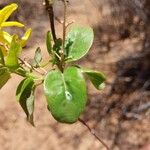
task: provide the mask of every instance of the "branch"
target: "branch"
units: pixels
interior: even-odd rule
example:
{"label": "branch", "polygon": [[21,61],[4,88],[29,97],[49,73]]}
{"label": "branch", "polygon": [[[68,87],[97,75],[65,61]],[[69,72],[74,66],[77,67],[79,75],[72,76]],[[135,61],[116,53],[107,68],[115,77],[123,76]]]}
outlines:
{"label": "branch", "polygon": [[23,64],[28,68],[31,70],[33,70],[43,76],[44,75],[47,73],[46,70],[42,69],[44,68],[39,68],[45,73],[43,73],[34,67],[26,61],[21,59],[22,58],[18,58],[22,64]]}
{"label": "branch", "polygon": [[67,1],[65,0],[63,0],[64,6],[64,15],[63,28],[63,41],[62,45],[63,57],[64,55],[65,44],[66,36],[66,23],[67,9]]}
{"label": "branch", "polygon": [[46,9],[48,13],[50,22],[50,26],[53,38],[54,42],[55,42],[57,38],[56,35],[55,29],[54,16],[53,6],[53,2],[52,2],[49,0],[45,0]]}
{"label": "branch", "polygon": [[99,138],[94,131],[94,130],[89,127],[84,121],[85,120],[83,120],[79,118],[78,120],[89,130],[92,135],[94,135],[95,138],[101,143],[102,143],[103,146],[108,150],[110,150],[108,146],[106,145],[104,141]]}
{"label": "branch", "polygon": [[67,10],[67,0],[63,0],[64,8],[64,10],[63,19],[64,17],[63,22],[63,34],[62,47],[61,56],[60,67],[59,67],[62,73],[65,67],[65,47],[66,33],[66,24]]}

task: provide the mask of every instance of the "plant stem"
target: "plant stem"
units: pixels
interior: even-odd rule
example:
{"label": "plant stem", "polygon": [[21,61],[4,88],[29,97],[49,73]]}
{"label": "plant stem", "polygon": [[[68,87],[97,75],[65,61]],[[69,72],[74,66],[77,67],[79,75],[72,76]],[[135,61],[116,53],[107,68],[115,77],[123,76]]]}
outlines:
{"label": "plant stem", "polygon": [[[30,70],[33,70],[39,74],[43,76],[45,74],[47,73],[46,70],[44,68],[41,68],[41,67],[39,68],[40,70],[39,70],[31,65],[32,65],[27,62],[21,59],[21,58],[18,58],[21,61],[22,64],[24,64],[27,68],[29,68]],[[44,72],[44,73],[41,73]],[[40,70],[42,70],[40,71]],[[42,72],[41,71],[42,71]]]}
{"label": "plant stem", "polygon": [[[62,49],[60,59],[59,64],[57,65],[60,71],[63,72],[65,65],[65,58],[64,53],[65,45],[66,29],[66,15],[67,5],[67,1],[65,0],[63,0],[64,6],[64,14],[63,29],[63,38]],[[54,21],[54,17],[53,4],[53,0],[45,0],[46,8],[47,11],[49,15],[50,22],[50,26],[54,42],[55,44],[57,39],[56,37],[55,26]]]}
{"label": "plant stem", "polygon": [[57,38],[56,35],[55,28],[54,17],[53,4],[52,0],[45,0],[46,8],[46,9],[48,13],[50,22],[50,26],[53,38],[53,39],[55,43]]}
{"label": "plant stem", "polygon": [[65,0],[63,0],[64,8],[64,14],[63,18],[64,16],[63,25],[63,38],[62,45],[61,58],[60,67],[61,65],[60,69],[61,67],[61,71],[62,73],[65,67],[65,48],[66,34],[66,25],[67,11],[67,1]]}
{"label": "plant stem", "polygon": [[44,68],[44,66],[45,68],[48,64],[49,66],[50,60],[49,60],[45,62],[41,64],[40,63],[40,67]]}
{"label": "plant stem", "polygon": [[66,33],[66,24],[67,10],[67,4],[66,0],[63,0],[64,6],[64,15],[63,28],[63,37],[62,50],[62,56],[64,60],[65,47]]}
{"label": "plant stem", "polygon": [[103,145],[107,150],[111,150],[109,148],[102,139],[99,138],[95,133],[84,121],[85,120],[83,120],[79,118],[78,120],[85,126],[86,126],[88,130],[89,130],[92,135],[94,135],[94,136],[99,142],[103,144]]}
{"label": "plant stem", "polygon": [[43,78],[37,76],[25,70],[25,69],[21,67],[19,68],[18,69],[13,71],[12,73],[14,73],[20,76],[25,77],[31,77],[35,79],[36,80],[43,80]]}

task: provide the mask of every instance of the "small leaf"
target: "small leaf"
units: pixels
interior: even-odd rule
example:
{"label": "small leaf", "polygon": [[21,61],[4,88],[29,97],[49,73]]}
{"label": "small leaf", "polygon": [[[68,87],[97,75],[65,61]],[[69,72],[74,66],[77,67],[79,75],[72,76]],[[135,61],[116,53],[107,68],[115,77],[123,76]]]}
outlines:
{"label": "small leaf", "polygon": [[62,48],[62,39],[60,38],[56,40],[54,45],[53,48],[53,52],[52,63],[53,65],[58,64],[59,64],[61,56],[61,53],[60,52]]}
{"label": "small leaf", "polygon": [[10,74],[9,70],[5,67],[1,67],[3,68],[0,68],[0,89],[5,85],[10,78]]}
{"label": "small leaf", "polygon": [[[73,40],[72,42],[70,38],[67,42],[66,46],[65,47],[65,55],[68,56],[69,54],[70,47],[72,46],[73,42]],[[73,57],[71,56],[70,56],[71,59]],[[69,57],[66,58],[67,60]]]}
{"label": "small leaf", "polygon": [[20,104],[26,114],[28,122],[29,121],[33,126],[34,124],[33,120],[34,104],[34,88],[35,88],[33,79],[31,78],[27,78],[22,81],[21,82],[18,87],[16,93],[16,98],[17,100]]}
{"label": "small leaf", "polygon": [[68,60],[70,61],[74,61],[78,60],[84,56],[89,50],[93,42],[94,36],[92,28],[88,27],[74,26],[73,26],[70,30],[67,36],[66,41],[66,47],[65,49],[67,57],[71,58],[73,58]]}
{"label": "small leaf", "polygon": [[11,42],[12,38],[8,33],[0,30],[0,47],[4,56],[6,56],[8,51],[8,48]]}
{"label": "small leaf", "polygon": [[3,31],[0,33],[3,38],[5,39],[7,44],[10,44],[12,40],[12,36],[8,33]]}
{"label": "small leaf", "polygon": [[5,63],[7,67],[13,68],[17,68],[19,65],[18,61],[18,57],[22,49],[22,48],[19,41],[17,36],[13,36],[12,40],[8,54],[6,58],[6,63]]}
{"label": "small leaf", "polygon": [[41,50],[40,47],[38,47],[35,52],[34,60],[33,65],[35,67],[39,67],[40,65],[39,64],[42,60]]}
{"label": "small leaf", "polygon": [[47,32],[46,41],[47,49],[49,54],[52,54],[52,39],[51,32],[49,31]]}
{"label": "small leaf", "polygon": [[34,127],[34,115],[33,117],[34,109],[34,102],[35,98],[34,94],[34,90],[32,90],[29,98],[27,98],[26,102],[26,106],[28,111],[28,115],[27,119]]}
{"label": "small leaf", "polygon": [[2,51],[0,47],[0,64],[3,64],[4,66],[4,56]]}
{"label": "small leaf", "polygon": [[101,90],[105,87],[104,81],[106,80],[106,77],[100,72],[87,69],[82,69],[82,72],[85,73],[90,80],[92,82],[96,89]]}
{"label": "small leaf", "polygon": [[5,22],[10,16],[17,8],[18,7],[17,4],[13,3],[11,4],[6,6],[1,10],[0,11],[0,26],[1,24],[1,23]]}
{"label": "small leaf", "polygon": [[21,23],[16,21],[6,21],[8,22],[3,22],[1,25],[1,27],[10,27],[14,26],[19,27],[23,27],[25,26]]}
{"label": "small leaf", "polygon": [[32,31],[32,29],[31,28],[27,29],[27,30],[21,39],[21,46],[24,47],[26,45],[27,41],[31,35]]}
{"label": "small leaf", "polygon": [[50,71],[45,78],[44,83],[44,92],[46,96],[48,105],[48,108],[55,119],[60,122],[67,123],[73,123],[77,121],[81,113],[84,111],[87,99],[86,86],[85,80],[81,72],[81,70],[75,67],[70,67],[66,69],[63,74],[60,71],[56,70]]}
{"label": "small leaf", "polygon": [[62,39],[60,38],[56,40],[54,46],[53,45],[53,49],[59,56],[60,52],[60,51],[62,47]]}
{"label": "small leaf", "polygon": [[[32,88],[32,87],[34,84],[34,82],[32,78],[24,78],[26,79],[22,80],[17,88],[16,94],[16,98],[18,102],[19,102],[22,96],[24,91],[27,89],[28,89],[29,86],[31,90]],[[29,92],[31,91],[29,90],[28,90]]]}

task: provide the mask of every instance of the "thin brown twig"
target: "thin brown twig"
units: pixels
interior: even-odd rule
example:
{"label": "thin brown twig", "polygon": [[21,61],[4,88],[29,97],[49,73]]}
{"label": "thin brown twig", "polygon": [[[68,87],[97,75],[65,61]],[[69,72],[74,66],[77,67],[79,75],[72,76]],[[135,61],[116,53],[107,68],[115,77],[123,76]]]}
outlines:
{"label": "thin brown twig", "polygon": [[72,21],[68,23],[67,22],[66,29],[75,22],[76,21]]}
{"label": "thin brown twig", "polygon": [[86,126],[88,130],[89,130],[92,135],[94,135],[95,138],[101,143],[102,143],[103,146],[108,150],[110,150],[106,143],[101,139],[99,139],[101,138],[97,136],[93,129],[92,129],[84,122],[85,121],[79,118],[78,120],[85,126]]}
{"label": "thin brown twig", "polygon": [[62,52],[64,56],[65,43],[66,37],[66,24],[67,10],[67,1],[65,0],[63,0],[64,6],[64,14],[63,27],[63,37],[62,50],[64,52]]}
{"label": "thin brown twig", "polygon": [[28,68],[32,70],[33,70],[41,75],[43,75],[47,73],[47,71],[46,73],[44,69],[44,71],[42,70],[44,73],[41,72],[37,69],[32,66],[26,61],[25,61],[20,58],[18,58],[22,64],[23,64]]}
{"label": "thin brown twig", "polygon": [[53,7],[53,3],[48,0],[45,0],[46,8],[46,9],[48,13],[50,22],[50,26],[53,38],[54,42],[55,42],[57,38],[56,35],[55,28],[54,17],[55,19],[54,14]]}
{"label": "thin brown twig", "polygon": [[62,73],[65,67],[65,47],[66,33],[66,25],[67,11],[67,1],[65,0],[63,0],[64,8],[64,13],[63,18],[64,16],[63,21],[63,34],[62,47],[61,56],[60,69]]}
{"label": "thin brown twig", "polygon": [[39,67],[40,70],[44,72],[44,74],[47,74],[47,72],[43,67]]}

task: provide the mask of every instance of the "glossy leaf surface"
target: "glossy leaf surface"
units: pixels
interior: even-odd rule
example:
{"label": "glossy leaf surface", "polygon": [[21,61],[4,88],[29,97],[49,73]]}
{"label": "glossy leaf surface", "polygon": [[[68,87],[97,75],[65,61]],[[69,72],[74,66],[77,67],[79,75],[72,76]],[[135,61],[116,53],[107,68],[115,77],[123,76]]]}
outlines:
{"label": "glossy leaf surface", "polygon": [[40,47],[38,47],[35,52],[34,60],[33,65],[34,67],[38,67],[40,63],[42,60],[42,56]]}
{"label": "glossy leaf surface", "polygon": [[105,87],[104,84],[105,79],[106,81],[106,77],[104,76],[105,75],[100,72],[92,70],[86,69],[82,69],[82,72],[86,74],[95,87],[96,89],[101,90]]}
{"label": "glossy leaf surface", "polygon": [[17,68],[19,65],[18,61],[18,57],[22,49],[22,48],[19,41],[17,36],[13,36],[13,37],[10,47],[8,54],[6,58],[6,63],[5,63],[7,67],[13,68]]}
{"label": "glossy leaf surface", "polygon": [[10,75],[9,71],[6,67],[2,67],[1,69],[0,67],[0,89],[6,84],[10,77]]}
{"label": "glossy leaf surface", "polygon": [[48,73],[44,81],[44,91],[47,99],[48,107],[51,113],[56,120],[60,122],[67,123],[73,123],[77,121],[80,115],[83,111],[85,108],[86,103],[87,99],[86,90],[86,86],[84,78],[80,70],[81,69],[79,69],[75,67],[70,67],[66,69],[63,74],[59,71],[58,70],[54,70]]}
{"label": "glossy leaf surface", "polygon": [[21,82],[18,87],[16,93],[16,98],[17,100],[20,104],[26,114],[27,118],[28,121],[33,125],[34,125],[33,120],[34,104],[34,82],[32,78],[27,78],[22,81]]}
{"label": "glossy leaf surface", "polygon": [[66,43],[66,55],[67,59],[68,57],[72,59],[69,59],[69,61],[73,61],[78,60],[84,56],[89,50],[93,42],[94,36],[92,28],[88,27],[76,26],[72,26],[67,36]]}

